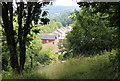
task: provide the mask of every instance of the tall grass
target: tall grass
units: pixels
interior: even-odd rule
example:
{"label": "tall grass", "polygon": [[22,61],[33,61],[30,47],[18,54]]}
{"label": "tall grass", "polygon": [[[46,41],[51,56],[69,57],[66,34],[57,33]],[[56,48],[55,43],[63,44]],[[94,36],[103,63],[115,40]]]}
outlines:
{"label": "tall grass", "polygon": [[114,67],[110,61],[109,59],[111,55],[111,54],[115,54],[114,51],[113,52],[109,53],[111,52],[107,52],[101,55],[97,55],[92,57],[86,57],[80,56],[76,58],[73,58],[68,60],[64,63],[60,63],[52,64],[43,68],[37,70],[38,73],[43,73],[48,77],[46,78],[53,79],[113,79],[116,73],[113,68],[114,68]]}
{"label": "tall grass", "polygon": [[[5,76],[2,77],[3,79],[46,79],[46,76],[42,74],[34,73],[26,73],[28,74],[20,75],[19,76],[17,75]],[[18,80],[16,80],[16,81],[17,81]]]}
{"label": "tall grass", "polygon": [[114,68],[114,66],[110,59],[112,57],[113,59],[116,53],[116,51],[111,51],[113,52],[105,52],[104,54],[100,55],[93,56],[89,57],[85,57],[81,56],[74,58],[68,59],[66,62],[62,63],[56,63],[48,65],[44,66],[46,67],[40,67],[42,66],[37,67],[34,72],[32,72],[19,76],[3,76],[3,79],[114,79],[115,75],[116,77],[116,72]]}

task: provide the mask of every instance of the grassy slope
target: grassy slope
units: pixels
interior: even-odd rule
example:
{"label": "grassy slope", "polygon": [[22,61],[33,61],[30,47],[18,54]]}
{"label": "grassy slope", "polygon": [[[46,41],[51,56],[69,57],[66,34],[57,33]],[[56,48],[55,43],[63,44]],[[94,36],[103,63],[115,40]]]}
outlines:
{"label": "grassy slope", "polygon": [[47,77],[51,79],[111,79],[109,78],[113,79],[115,75],[115,73],[113,69],[113,65],[110,63],[109,59],[110,53],[108,52],[102,55],[97,55],[93,57],[79,57],[71,59],[70,59],[64,63],[62,63],[52,64],[43,68],[38,69],[37,72],[40,73],[46,74]]}
{"label": "grassy slope", "polygon": [[101,55],[97,55],[93,57],[85,57],[79,56],[81,57],[73,58],[68,60],[64,63],[57,63],[48,65],[44,67],[40,67],[40,66],[35,69],[37,71],[33,72],[32,72],[28,74],[22,75],[24,76],[18,76],[4,77],[2,78],[13,79],[113,79],[115,75],[114,67],[115,66],[110,63],[109,58],[113,53],[114,56],[115,52],[114,51],[111,53],[107,52],[107,53]]}
{"label": "grassy slope", "polygon": [[[46,79],[46,76],[42,74],[33,73],[29,73],[27,74],[22,75],[16,76],[18,75],[14,76],[16,75],[4,76],[3,75],[2,79],[12,79],[16,79],[16,80],[17,81],[17,79],[42,79]],[[15,81],[15,80],[14,80],[14,81]]]}

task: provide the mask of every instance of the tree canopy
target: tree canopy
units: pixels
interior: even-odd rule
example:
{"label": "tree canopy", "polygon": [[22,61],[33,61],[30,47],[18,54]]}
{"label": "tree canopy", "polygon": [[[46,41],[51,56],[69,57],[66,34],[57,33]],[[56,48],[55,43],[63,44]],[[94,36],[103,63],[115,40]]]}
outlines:
{"label": "tree canopy", "polygon": [[[31,32],[31,31],[34,27],[38,27],[36,26],[39,22],[39,24],[46,24],[50,21],[49,20],[46,16],[47,15],[47,11],[42,11],[42,9],[41,8],[45,6],[50,4],[50,2],[46,2],[42,1],[44,2],[26,2],[28,3],[20,2],[16,2],[17,7],[15,11],[13,7],[13,2],[4,2],[0,3],[2,4],[2,21],[3,21],[2,25],[5,35],[7,41],[7,45],[10,52],[10,64],[14,71],[18,72],[16,73],[20,73],[24,70],[24,66],[26,57],[26,50],[27,42],[31,41],[30,40],[28,35],[32,35]],[[39,30],[35,29],[34,31],[33,29],[33,32],[38,33]],[[14,24],[15,23],[17,24]]]}
{"label": "tree canopy", "polygon": [[67,37],[69,42],[70,42],[70,48],[73,52],[75,54],[97,54],[97,53],[105,51],[105,50],[108,51],[112,50],[112,48],[116,48],[116,28],[111,28],[105,25],[110,22],[106,21],[108,20],[102,20],[101,18],[105,16],[103,15],[104,16],[100,16],[103,14],[99,13],[93,14],[92,11],[93,9],[86,8],[82,8],[83,11],[82,12],[76,11],[72,14],[72,19],[75,21],[73,25],[72,24],[73,29],[68,35]]}

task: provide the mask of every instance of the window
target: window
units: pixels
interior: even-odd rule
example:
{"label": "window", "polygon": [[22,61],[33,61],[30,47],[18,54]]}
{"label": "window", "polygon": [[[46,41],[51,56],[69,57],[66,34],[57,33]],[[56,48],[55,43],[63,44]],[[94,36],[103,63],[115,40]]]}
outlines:
{"label": "window", "polygon": [[55,36],[55,39],[57,39],[57,36]]}
{"label": "window", "polygon": [[50,41],[46,40],[46,44],[47,43]]}

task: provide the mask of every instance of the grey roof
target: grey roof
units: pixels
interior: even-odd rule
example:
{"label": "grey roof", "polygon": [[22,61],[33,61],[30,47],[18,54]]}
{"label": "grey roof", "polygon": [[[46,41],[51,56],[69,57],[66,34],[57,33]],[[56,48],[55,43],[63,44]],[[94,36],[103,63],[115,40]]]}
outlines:
{"label": "grey roof", "polygon": [[57,35],[59,34],[51,33],[46,33],[44,34],[40,34],[40,38],[43,39],[53,40],[57,39]]}
{"label": "grey roof", "polygon": [[[65,34],[66,35],[65,33],[71,30],[73,28],[69,26],[67,27],[61,27],[61,28],[54,31],[52,32],[54,33],[48,33],[40,34],[40,38],[43,39],[54,40],[58,38],[58,36],[63,35]],[[63,39],[62,37],[61,39]]]}
{"label": "grey roof", "polygon": [[66,31],[63,27],[59,29],[63,31],[63,32],[67,32]]}
{"label": "grey roof", "polygon": [[64,30],[67,31],[66,27],[63,27]]}
{"label": "grey roof", "polygon": [[59,31],[62,35],[64,32],[64,31],[60,29],[56,30]]}
{"label": "grey roof", "polygon": [[64,27],[70,30],[73,28],[70,26],[66,27]]}

